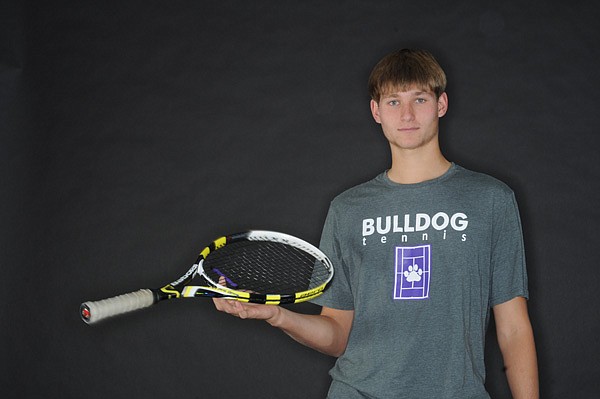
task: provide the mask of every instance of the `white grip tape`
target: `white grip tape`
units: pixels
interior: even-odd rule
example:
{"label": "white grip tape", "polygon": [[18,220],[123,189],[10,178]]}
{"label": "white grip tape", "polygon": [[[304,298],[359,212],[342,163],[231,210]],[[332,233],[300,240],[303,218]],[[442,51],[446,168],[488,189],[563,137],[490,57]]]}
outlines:
{"label": "white grip tape", "polygon": [[128,312],[148,307],[154,303],[154,295],[150,289],[142,289],[137,291],[102,300],[96,301],[86,302],[82,304],[82,308],[86,306],[89,310],[89,314],[88,317],[82,317],[85,322],[89,324],[92,324],[106,318]]}

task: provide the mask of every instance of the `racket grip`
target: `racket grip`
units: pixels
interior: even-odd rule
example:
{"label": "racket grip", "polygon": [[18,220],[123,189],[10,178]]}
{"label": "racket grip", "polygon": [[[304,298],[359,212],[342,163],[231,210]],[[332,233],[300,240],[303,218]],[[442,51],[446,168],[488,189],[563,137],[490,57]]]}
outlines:
{"label": "racket grip", "polygon": [[155,303],[155,296],[150,289],[142,289],[137,291],[98,301],[88,301],[81,304],[80,309],[80,315],[83,321],[89,324],[95,323],[106,318],[148,307]]}

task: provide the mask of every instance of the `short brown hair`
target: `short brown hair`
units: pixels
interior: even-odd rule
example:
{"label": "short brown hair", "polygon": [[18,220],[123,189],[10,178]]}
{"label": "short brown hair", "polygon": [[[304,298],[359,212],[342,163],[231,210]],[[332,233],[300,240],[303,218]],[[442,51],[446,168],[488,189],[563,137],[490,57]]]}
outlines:
{"label": "short brown hair", "polygon": [[432,54],[425,50],[415,49],[403,49],[389,54],[379,61],[371,72],[368,83],[368,87],[369,93],[372,99],[378,102],[383,94],[393,89],[405,89],[413,85],[416,85],[431,90],[438,98],[445,91],[447,82],[445,73],[437,61]]}

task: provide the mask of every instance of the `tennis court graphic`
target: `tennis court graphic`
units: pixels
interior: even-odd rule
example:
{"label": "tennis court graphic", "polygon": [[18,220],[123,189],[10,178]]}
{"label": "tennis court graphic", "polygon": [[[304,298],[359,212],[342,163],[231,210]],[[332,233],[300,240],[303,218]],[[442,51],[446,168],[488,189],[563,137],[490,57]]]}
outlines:
{"label": "tennis court graphic", "polygon": [[425,299],[429,298],[429,288],[431,268],[431,262],[430,258],[431,252],[431,245],[421,245],[423,246],[405,247],[396,247],[394,299]]}

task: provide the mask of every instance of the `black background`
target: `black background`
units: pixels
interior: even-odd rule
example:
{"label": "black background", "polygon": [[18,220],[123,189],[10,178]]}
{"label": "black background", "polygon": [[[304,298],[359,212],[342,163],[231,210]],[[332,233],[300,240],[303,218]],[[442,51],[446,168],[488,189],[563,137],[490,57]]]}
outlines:
{"label": "black background", "polygon": [[[302,347],[263,322],[239,320],[214,311],[209,300],[169,302],[91,327],[79,320],[78,303],[169,282],[188,268],[199,249],[220,235],[253,228],[281,230],[317,243],[329,201],[340,191],[372,177],[390,165],[387,145],[369,112],[365,81],[373,64],[388,52],[403,47],[424,47],[435,53],[448,75],[449,112],[441,124],[442,147],[449,159],[463,166],[494,175],[514,188],[521,208],[527,251],[531,294],[530,311],[538,346],[542,398],[600,398],[598,284],[599,164],[598,160],[599,12],[592,2],[532,1],[528,2],[274,1],[84,1],[27,3],[4,1],[0,7],[0,128],[2,257],[0,391],[7,398],[237,397],[324,398],[333,359]],[[495,336],[490,332],[487,346],[488,388],[495,399],[509,397]],[[304,312],[319,311],[312,304],[295,307]]]}

